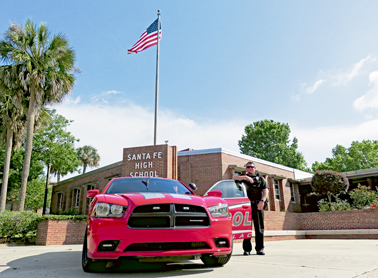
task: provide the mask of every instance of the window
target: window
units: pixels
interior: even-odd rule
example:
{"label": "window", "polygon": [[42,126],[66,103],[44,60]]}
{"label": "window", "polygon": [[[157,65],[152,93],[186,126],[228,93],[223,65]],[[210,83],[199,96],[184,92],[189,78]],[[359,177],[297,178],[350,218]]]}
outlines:
{"label": "window", "polygon": [[222,198],[241,198],[245,197],[244,189],[242,183],[233,181],[232,180],[229,180],[225,181],[221,181],[216,184],[211,190],[211,191],[218,190],[222,191]]}
{"label": "window", "polygon": [[74,207],[77,208],[80,206],[80,189],[74,189],[73,193]]}
{"label": "window", "polygon": [[291,202],[297,202],[295,200],[295,196],[294,185],[290,183],[290,190],[291,198]]}
{"label": "window", "polygon": [[275,196],[275,198],[278,200],[282,199],[280,197],[280,187],[279,182],[278,180],[274,180],[274,184]]}
{"label": "window", "polygon": [[58,193],[58,210],[61,211],[64,209],[64,205],[63,200],[64,196],[63,193]]}

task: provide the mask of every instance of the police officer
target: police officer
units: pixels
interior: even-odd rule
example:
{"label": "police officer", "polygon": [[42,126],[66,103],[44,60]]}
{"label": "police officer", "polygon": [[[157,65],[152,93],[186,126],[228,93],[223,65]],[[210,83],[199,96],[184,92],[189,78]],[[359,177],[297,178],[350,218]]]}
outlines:
{"label": "police officer", "polygon": [[[247,195],[251,202],[251,211],[253,223],[255,230],[255,248],[257,255],[265,255],[264,248],[264,205],[269,193],[269,188],[265,180],[259,173],[255,174],[256,168],[253,162],[248,162],[246,165],[246,175],[234,176],[234,180],[243,181],[247,188]],[[243,245],[244,255],[250,255],[252,248],[251,239],[243,239]]]}

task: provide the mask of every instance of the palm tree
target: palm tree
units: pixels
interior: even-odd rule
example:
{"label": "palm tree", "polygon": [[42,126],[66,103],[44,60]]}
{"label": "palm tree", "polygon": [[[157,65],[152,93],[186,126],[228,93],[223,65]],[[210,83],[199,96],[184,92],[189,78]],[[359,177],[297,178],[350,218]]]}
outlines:
{"label": "palm tree", "polygon": [[98,167],[99,165],[100,156],[99,155],[94,147],[88,145],[84,145],[86,146],[80,147],[77,150],[78,157],[79,159],[83,164],[83,173],[85,173],[87,166],[91,167]]}
{"label": "palm tree", "polygon": [[54,35],[51,39],[46,25],[42,23],[38,28],[33,22],[27,19],[24,29],[19,24],[12,24],[5,33],[5,39],[0,42],[0,58],[4,64],[18,66],[18,77],[23,87],[22,95],[18,94],[13,100],[17,103],[25,105],[27,112],[27,124],[24,161],[20,194],[18,206],[18,210],[24,210],[27,181],[29,175],[33,133],[34,129],[34,122],[36,117],[43,106],[49,104],[60,103],[65,95],[70,92],[74,84],[75,79],[73,75],[75,56],[73,50],[69,48],[68,41],[63,35]]}
{"label": "palm tree", "polygon": [[19,89],[18,79],[15,75],[16,71],[14,67],[10,66],[2,66],[0,69],[0,114],[1,132],[2,138],[6,143],[3,178],[1,191],[0,206],[0,212],[5,210],[8,187],[9,171],[10,167],[11,153],[13,148],[17,148],[19,147],[23,137],[27,120],[26,115],[21,107],[17,108],[12,101],[12,97],[15,91]]}

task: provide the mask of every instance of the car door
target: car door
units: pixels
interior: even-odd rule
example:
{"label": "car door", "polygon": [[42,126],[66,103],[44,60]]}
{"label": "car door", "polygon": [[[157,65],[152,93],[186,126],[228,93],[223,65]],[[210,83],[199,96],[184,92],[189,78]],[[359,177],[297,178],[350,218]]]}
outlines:
{"label": "car door", "polygon": [[[234,239],[252,238],[251,223],[251,205],[246,193],[246,187],[242,182],[233,180],[221,180],[212,186],[207,192],[218,190],[222,192],[222,198],[226,200],[229,206],[230,213],[232,214],[233,236]],[[205,196],[208,194],[206,192]]]}

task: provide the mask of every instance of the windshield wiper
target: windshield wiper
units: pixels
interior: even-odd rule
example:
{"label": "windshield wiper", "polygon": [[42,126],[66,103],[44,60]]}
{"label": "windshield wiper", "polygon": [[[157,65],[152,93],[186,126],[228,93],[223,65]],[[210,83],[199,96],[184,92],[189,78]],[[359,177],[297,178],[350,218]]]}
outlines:
{"label": "windshield wiper", "polygon": [[142,183],[146,186],[146,190],[148,191],[149,181],[149,179],[145,179],[147,180],[141,180]]}

